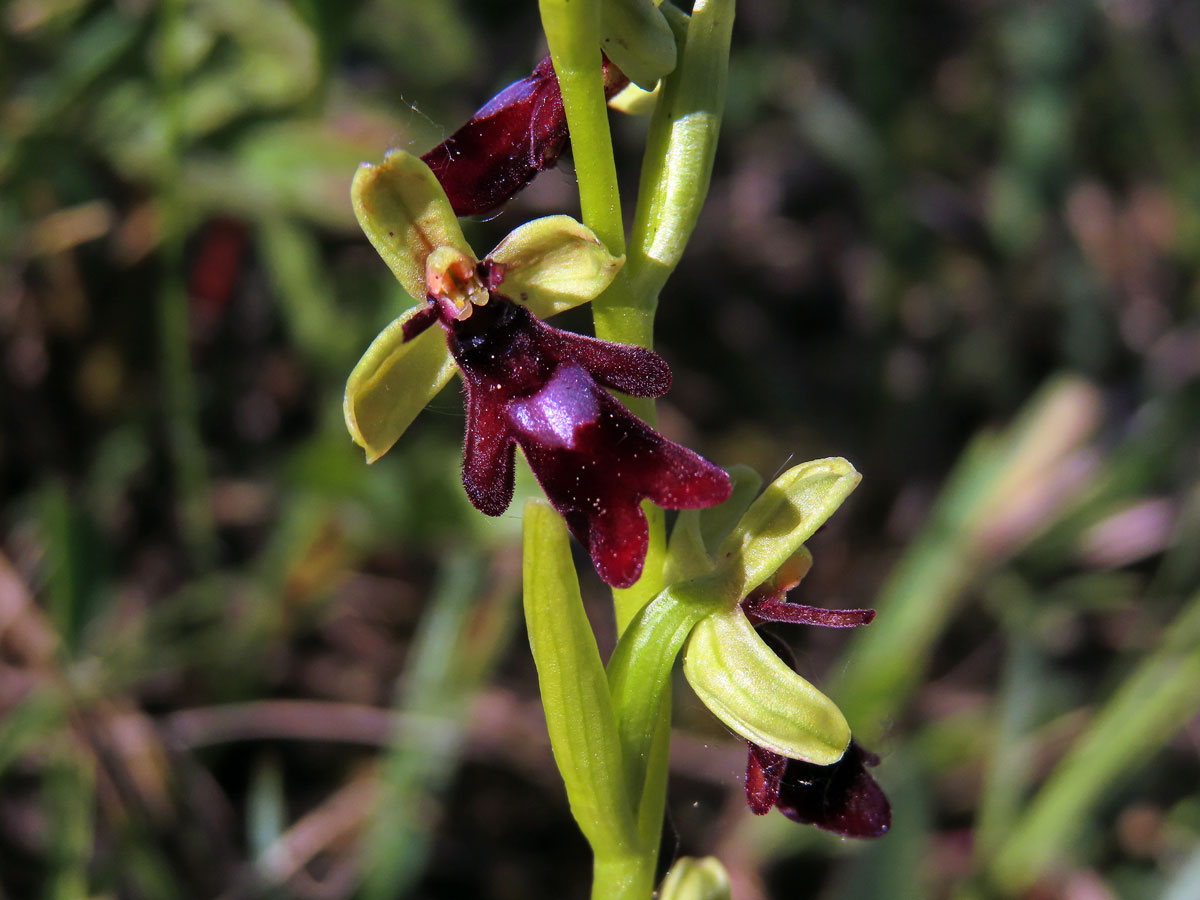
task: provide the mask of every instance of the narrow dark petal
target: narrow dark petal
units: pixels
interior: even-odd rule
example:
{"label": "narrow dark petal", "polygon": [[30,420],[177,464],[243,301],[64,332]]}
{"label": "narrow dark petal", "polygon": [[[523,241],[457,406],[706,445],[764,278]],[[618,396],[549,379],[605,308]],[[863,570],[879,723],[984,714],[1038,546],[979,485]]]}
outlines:
{"label": "narrow dark petal", "polygon": [[878,758],[851,742],[841,760],[830,766],[823,767],[796,760],[789,760],[783,778],[776,806],[788,818],[849,837],[861,838],[878,837],[886,833],[891,825],[891,806],[881,789],[864,766],[877,764]]}
{"label": "narrow dark petal", "polygon": [[568,133],[558,82],[548,56],[529,75],[508,86],[474,114],[470,120],[447,139],[422,157],[444,188],[456,214],[462,216],[483,215],[495,211],[532,181],[537,174],[554,166],[566,145]]}
{"label": "narrow dark petal", "polygon": [[599,576],[609,585],[620,588],[631,587],[640,578],[648,548],[649,531],[646,518],[639,504],[635,503],[615,503],[597,514],[587,517],[587,531],[586,546]]}
{"label": "narrow dark petal", "polygon": [[[539,173],[554,167],[568,145],[568,130],[558,81],[549,56],[536,65],[531,74],[506,87],[483,106],[449,138],[422,156],[445,190],[457,216],[486,215],[497,210],[529,184]],[[603,68],[605,96],[610,99],[630,82],[620,70],[605,58]]]}
{"label": "narrow dark petal", "polygon": [[786,757],[747,741],[748,753],[745,788],[748,805],[754,814],[763,815],[769,812],[776,804],[779,794],[783,775],[788,762]]}
{"label": "narrow dark petal", "polygon": [[742,608],[751,621],[756,626],[764,622],[777,622],[813,625],[838,628],[846,628],[869,624],[877,614],[871,609],[832,610],[824,608],[797,604],[767,596],[752,594],[742,603]]}
{"label": "narrow dark petal", "polygon": [[682,445],[664,439],[656,454],[654,475],[648,482],[646,496],[659,506],[668,509],[695,509],[718,505],[726,501],[731,494],[732,484],[726,471]]}
{"label": "narrow dark petal", "polygon": [[563,358],[569,358],[578,363],[601,385],[638,397],[660,397],[669,390],[672,380],[670,369],[662,357],[650,350],[635,346],[616,343],[554,329],[552,333],[556,354]]}
{"label": "narrow dark petal", "polygon": [[402,335],[405,342],[409,341],[425,331],[439,319],[438,308],[432,304],[428,304],[402,324]]}
{"label": "narrow dark petal", "polygon": [[498,403],[490,396],[487,388],[466,380],[467,400],[467,424],[465,438],[462,477],[464,488],[473,505],[486,515],[499,516],[508,508],[514,492],[514,469],[515,445],[503,404]]}

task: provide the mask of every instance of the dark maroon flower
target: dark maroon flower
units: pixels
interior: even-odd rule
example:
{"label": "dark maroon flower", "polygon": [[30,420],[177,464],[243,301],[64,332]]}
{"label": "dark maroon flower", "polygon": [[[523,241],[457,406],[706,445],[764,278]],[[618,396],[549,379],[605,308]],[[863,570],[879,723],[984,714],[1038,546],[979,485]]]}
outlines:
{"label": "dark maroon flower", "polygon": [[[587,550],[601,578],[614,587],[629,587],[640,577],[648,545],[648,525],[639,504],[644,498],[668,509],[702,508],[724,502],[732,488],[726,471],[658,434],[602,388],[607,387],[640,397],[658,397],[668,390],[672,377],[664,360],[650,350],[585,337],[548,326],[523,307],[493,292],[485,305],[475,306],[467,318],[457,318],[452,307],[440,307],[435,299],[413,335],[437,318],[446,330],[449,349],[462,374],[465,386],[467,419],[462,481],[472,503],[486,515],[502,515],[512,500],[515,446],[519,445],[549,500]],[[483,264],[481,275],[489,290],[494,279]]]}
{"label": "dark maroon flower", "polygon": [[[549,56],[536,65],[531,74],[511,84],[496,95],[446,140],[421,157],[443,186],[457,216],[485,215],[497,210],[525,187],[540,173],[555,166],[568,141],[568,128],[558,81]],[[628,79],[609,61],[604,61],[605,96],[611,97],[628,83]]]}
{"label": "dark maroon flower", "polygon": [[[879,837],[890,828],[891,810],[885,794],[864,767],[878,765],[879,759],[852,740],[841,759],[832,765],[821,766],[787,757],[748,741],[748,756],[745,787],[748,804],[755,814],[762,815],[775,808],[789,818],[849,837]],[[873,609],[833,610],[788,602],[786,595],[806,573],[810,558],[806,553],[795,558],[741,602],[741,609],[755,626],[768,621],[836,627],[851,627],[868,624],[876,617]],[[789,647],[769,633],[762,635],[778,657],[795,670],[795,662]]]}
{"label": "dark maroon flower", "polygon": [[887,832],[891,823],[891,808],[886,796],[865,767],[878,765],[879,757],[862,749],[853,739],[842,758],[831,766],[821,766],[788,758],[748,742],[749,749],[745,787],[748,802],[752,811],[761,815],[775,808],[794,821],[815,826],[848,837],[862,838],[879,837]]}

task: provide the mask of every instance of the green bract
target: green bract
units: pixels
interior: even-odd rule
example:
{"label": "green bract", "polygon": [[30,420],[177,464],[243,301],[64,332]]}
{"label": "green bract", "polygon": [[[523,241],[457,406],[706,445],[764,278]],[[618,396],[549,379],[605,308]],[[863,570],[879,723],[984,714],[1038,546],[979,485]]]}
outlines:
{"label": "green bract", "polygon": [[[392,150],[381,165],[361,165],[352,184],[352,203],[363,231],[403,287],[420,304],[397,318],[378,335],[349,376],[344,399],[345,424],[356,444],[364,448],[368,462],[373,462],[389,450],[417,415],[449,381],[455,369],[442,335],[428,330],[406,342],[402,325],[421,308],[435,286],[440,294],[459,285],[471,298],[484,288],[477,283],[463,285],[477,259],[465,239],[442,188],[424,162],[403,150]],[[501,293],[526,305],[535,315],[544,318],[594,299],[609,285],[624,262],[624,256],[613,256],[589,229],[567,216],[557,215],[529,222],[508,235],[488,258],[502,277]]]}

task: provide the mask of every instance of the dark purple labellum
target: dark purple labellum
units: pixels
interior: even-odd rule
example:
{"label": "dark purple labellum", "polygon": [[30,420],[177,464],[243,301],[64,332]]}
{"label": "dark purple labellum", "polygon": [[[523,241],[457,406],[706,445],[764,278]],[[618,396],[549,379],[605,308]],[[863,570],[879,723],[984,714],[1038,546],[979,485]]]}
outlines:
{"label": "dark purple labellum", "polygon": [[[530,75],[506,87],[473,115],[470,120],[447,139],[421,157],[433,172],[446,192],[456,216],[486,215],[497,210],[530,183],[539,173],[555,166],[568,141],[568,129],[559,86],[550,57],[545,57]],[[605,59],[604,78],[606,96],[611,97],[628,83],[628,78]]]}
{"label": "dark purple labellum", "polygon": [[[819,766],[796,760],[788,759],[781,777],[775,807],[793,821],[812,825],[848,837],[863,838],[880,837],[889,830],[891,822],[891,807],[883,791],[867,771],[865,766],[875,766],[880,761],[876,755],[864,750],[852,740],[841,760],[829,766]],[[755,750],[751,750],[751,760],[755,760]]]}
{"label": "dark purple labellum", "polygon": [[448,333],[448,346],[463,375],[466,392],[467,424],[462,481],[472,503],[485,514],[501,515],[512,501],[514,449],[519,444],[549,500],[590,554],[599,576],[614,587],[629,587],[640,577],[648,545],[648,525],[639,504],[644,498],[670,509],[700,508],[722,503],[732,489],[726,471],[652,430],[602,387],[641,397],[659,397],[670,387],[671,375],[666,363],[653,351],[577,335],[547,326],[523,307],[495,294],[465,320],[441,320]]}
{"label": "dark purple labellum", "polygon": [[788,758],[748,742],[748,757],[745,787],[749,806],[754,813],[762,815],[775,808],[794,821],[815,826],[848,837],[863,838],[880,837],[890,829],[891,807],[882,790],[864,767],[878,765],[879,757],[864,750],[852,740],[842,759],[830,766],[820,766]]}

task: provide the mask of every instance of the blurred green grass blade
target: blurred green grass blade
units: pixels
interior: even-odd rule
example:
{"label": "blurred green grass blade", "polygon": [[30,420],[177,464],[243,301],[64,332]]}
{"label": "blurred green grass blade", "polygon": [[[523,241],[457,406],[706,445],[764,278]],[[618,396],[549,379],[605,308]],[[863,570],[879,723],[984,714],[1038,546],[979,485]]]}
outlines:
{"label": "blurred green grass blade", "polygon": [[1167,631],[1162,644],[1129,675],[1032,800],[989,866],[989,877],[1005,891],[1016,892],[1027,886],[1065,851],[1107,789],[1128,770],[1147,764],[1167,740],[1195,716],[1200,706],[1200,592],[1191,599]]}
{"label": "blurred green grass blade", "polygon": [[13,130],[0,139],[0,181],[7,175],[8,141],[39,133],[58,124],[58,120],[78,107],[85,106],[93,88],[97,86],[131,48],[143,30],[142,23],[114,9],[98,11],[83,25],[73,30],[69,40],[56,54],[57,64],[45,73],[29,80],[24,89],[13,98],[14,109],[19,108],[25,115],[6,118],[6,124]]}
{"label": "blurred green grass blade", "polygon": [[1010,636],[1006,669],[997,701],[993,732],[987,743],[989,752],[975,825],[975,850],[982,857],[995,850],[1011,830],[1033,771],[1033,743],[1027,738],[1038,709],[1038,696],[1047,674],[1041,664],[1041,656],[1029,636],[1018,633]]}
{"label": "blurred green grass blade", "polygon": [[43,791],[44,808],[46,813],[49,880],[45,894],[46,900],[76,900],[90,896],[88,870],[92,855],[95,785],[90,762],[64,749],[57,754],[46,770]]}
{"label": "blurred green grass blade", "polygon": [[335,308],[333,287],[329,281],[317,241],[311,231],[282,218],[271,217],[261,221],[259,232],[259,241],[268,271],[276,288],[275,292],[295,343],[311,358],[328,370],[341,370],[357,351],[358,329],[346,327],[345,314]]}
{"label": "blurred green grass blade", "polygon": [[879,614],[872,628],[855,630],[833,694],[856,732],[871,744],[889,720],[897,716],[922,677],[933,647],[966,589],[1053,520],[1077,488],[1063,472],[1095,427],[1099,403],[1095,388],[1076,378],[1051,379],[1026,406],[1017,420],[1004,434],[982,433],[971,442],[952,471],[923,528],[884,584],[874,605]]}
{"label": "blurred green grass blade", "polygon": [[34,690],[13,706],[7,709],[0,719],[0,773],[7,771],[16,761],[58,732],[64,725],[67,713],[65,701],[57,691],[44,688]]}
{"label": "blurred green grass blade", "polygon": [[530,644],[538,673],[539,686],[554,756],[564,780],[572,813],[599,858],[629,854],[639,843],[624,780],[621,749],[605,672],[581,598],[565,524],[555,511],[543,502],[532,500],[526,504],[524,515],[524,606]]}
{"label": "blurred green grass blade", "polygon": [[84,629],[96,613],[105,579],[100,537],[83,510],[73,502],[62,482],[55,480],[42,489],[38,497],[39,524],[45,552],[46,601],[51,622],[64,647],[71,653],[78,651]]}
{"label": "blurred green grass blade", "polygon": [[399,727],[381,770],[379,793],[364,843],[364,899],[404,897],[423,872],[430,842],[429,798],[441,794],[450,782],[460,758],[472,699],[508,640],[515,620],[515,582],[502,577],[484,589],[485,558],[464,551],[446,558],[432,602],[423,615],[399,686],[397,706],[400,721],[422,721],[421,729]]}

